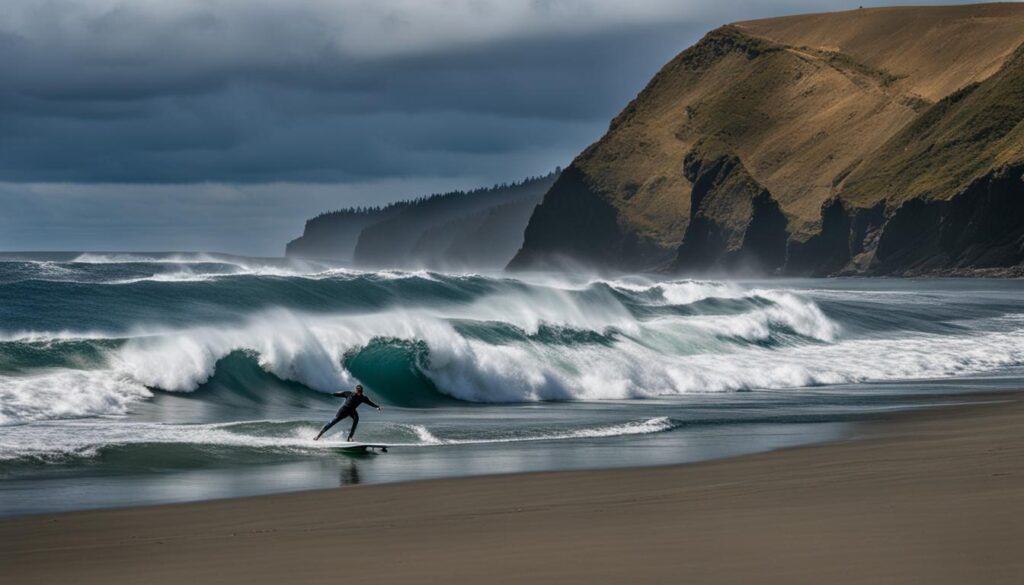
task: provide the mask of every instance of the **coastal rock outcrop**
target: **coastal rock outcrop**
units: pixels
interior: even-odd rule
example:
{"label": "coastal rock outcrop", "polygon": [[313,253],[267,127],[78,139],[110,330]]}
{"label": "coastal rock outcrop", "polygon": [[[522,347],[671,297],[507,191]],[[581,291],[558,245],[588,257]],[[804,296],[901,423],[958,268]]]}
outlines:
{"label": "coastal rock outcrop", "polygon": [[673,268],[680,270],[779,270],[785,262],[788,235],[786,218],[769,192],[749,175],[739,158],[714,139],[707,139],[698,144],[684,159],[684,175],[691,183],[690,219]]}

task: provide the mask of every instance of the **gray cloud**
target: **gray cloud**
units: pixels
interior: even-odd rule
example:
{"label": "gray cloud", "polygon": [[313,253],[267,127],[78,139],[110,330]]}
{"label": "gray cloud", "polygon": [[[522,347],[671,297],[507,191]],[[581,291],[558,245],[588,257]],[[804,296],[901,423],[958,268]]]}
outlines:
{"label": "gray cloud", "polygon": [[5,212],[0,215],[0,250],[74,251],[89,250],[116,251],[220,251],[265,256],[281,256],[284,243],[300,234],[305,220],[323,211],[345,205],[372,205],[382,200],[393,200],[415,193],[475,187],[479,178],[450,179],[418,178],[413,180],[392,179],[340,184],[307,184],[281,183],[228,185],[211,183],[134,185],[97,183],[52,184],[0,183],[0,204]]}
{"label": "gray cloud", "polygon": [[[560,157],[539,168],[512,168],[501,174],[537,172],[563,161],[599,134],[599,130],[657,68],[664,56],[682,47],[697,31],[684,32],[679,26],[649,26],[591,35],[498,40],[463,53],[447,47],[433,51],[365,56],[305,50],[293,62],[280,56],[263,62],[215,51],[208,57],[183,50],[176,61],[166,62],[180,47],[174,44],[130,59],[105,50],[53,56],[41,41],[19,41],[0,72],[0,132],[0,178],[18,181],[173,182],[210,181],[349,181],[375,177],[458,174],[465,163],[507,168],[504,154],[519,150],[558,146]],[[279,39],[280,47],[303,47],[301,39]]]}
{"label": "gray cloud", "polygon": [[[7,0],[0,7],[0,179],[0,201],[14,225],[50,226],[47,248],[81,246],[130,249],[144,242],[128,233],[160,213],[161,221],[153,229],[169,247],[190,248],[205,228],[194,221],[217,188],[251,194],[233,203],[242,215],[251,212],[281,226],[274,234],[300,229],[304,215],[358,201],[371,191],[379,202],[445,188],[511,180],[563,165],[604,131],[608,122],[663,63],[715,25],[743,18],[850,7],[837,1],[733,2],[582,0],[292,0]],[[224,251],[279,251],[281,242],[264,242],[269,227],[254,236],[242,232],[216,243]],[[9,248],[43,247],[38,238],[14,237],[10,223],[0,245]],[[92,224],[74,217],[103,216],[110,236],[103,239]],[[62,198],[74,214],[54,212]]]}

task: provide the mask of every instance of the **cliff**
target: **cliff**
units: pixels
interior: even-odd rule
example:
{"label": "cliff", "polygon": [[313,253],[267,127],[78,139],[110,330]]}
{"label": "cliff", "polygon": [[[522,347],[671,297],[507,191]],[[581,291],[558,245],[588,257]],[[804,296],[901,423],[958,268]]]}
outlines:
{"label": "cliff", "polygon": [[364,209],[348,209],[327,213],[307,221],[303,235],[287,245],[286,255],[325,258],[352,262],[356,265],[379,268],[500,269],[511,259],[522,243],[524,229],[532,211],[558,175],[559,170],[546,176],[530,178],[520,182],[467,191],[455,191],[427,196],[379,207]]}
{"label": "cliff", "polygon": [[301,236],[291,241],[286,245],[285,254],[290,257],[320,258],[351,262],[359,235],[364,228],[393,216],[400,210],[400,206],[388,206],[383,208],[357,209],[347,209],[324,213],[307,221]]}
{"label": "cliff", "polygon": [[[527,179],[522,182],[466,192],[457,192],[425,198],[405,207],[393,216],[364,228],[359,235],[354,251],[354,263],[370,267],[439,268],[501,268],[512,256],[521,243],[528,215],[522,214],[504,214],[514,208],[506,207],[510,203],[519,203],[531,208],[537,205],[557,176],[554,172],[546,176]],[[456,240],[463,242],[461,246],[479,247],[481,251],[508,249],[507,255],[497,264],[468,264],[448,255],[448,249],[456,245]],[[496,214],[492,222],[499,223],[503,218],[509,225],[508,229],[485,233],[477,231],[484,217],[492,212]],[[471,234],[475,234],[479,237],[473,241]],[[507,241],[504,235],[509,235],[512,241]]]}
{"label": "cliff", "polygon": [[1024,47],[1020,47],[997,73],[945,98],[896,135],[866,161],[856,166],[842,185],[832,206],[842,206],[848,216],[868,216],[873,208],[878,219],[846,234],[851,249],[839,251],[833,262],[847,272],[892,273],[928,273],[973,268],[1010,267],[1021,263],[1024,246]]}
{"label": "cliff", "polygon": [[797,274],[938,272],[1019,264],[1024,258],[1017,226],[1024,225],[1022,169],[1021,46],[1024,42],[1024,4],[871,9],[743,22],[719,28],[670,61],[611,123],[608,132],[573,161],[534,212],[511,268],[542,268],[566,261],[629,271],[747,269]]}
{"label": "cliff", "polygon": [[461,216],[446,223],[429,228],[422,233],[414,247],[416,251],[414,256],[424,265],[454,270],[489,268],[500,268],[506,265],[518,250],[523,241],[525,227],[534,209],[549,186],[550,182],[546,186],[538,185],[530,195],[514,199],[510,202],[487,208],[479,212]]}
{"label": "cliff", "polygon": [[743,166],[742,161],[723,144],[714,139],[706,139],[697,144],[684,159],[683,174],[691,184],[690,218],[673,267],[680,270],[720,270],[755,269],[761,266],[778,266],[784,262],[787,242],[786,219],[770,192],[754,180]]}

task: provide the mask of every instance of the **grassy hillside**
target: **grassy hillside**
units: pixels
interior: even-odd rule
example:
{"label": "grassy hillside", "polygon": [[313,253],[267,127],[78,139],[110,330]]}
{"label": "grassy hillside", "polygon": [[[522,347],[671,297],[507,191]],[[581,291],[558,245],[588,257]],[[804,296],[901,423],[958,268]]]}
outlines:
{"label": "grassy hillside", "polygon": [[968,86],[941,101],[896,135],[869,158],[858,166],[842,186],[841,195],[845,201],[860,207],[868,207],[884,199],[891,205],[897,205],[912,197],[943,198],[960,192],[973,182],[994,168],[1024,162],[1024,46],[1007,63],[1005,67],[986,80]]}
{"label": "grassy hillside", "polygon": [[[1004,65],[1024,41],[1024,4],[874,9],[743,22],[716,29],[668,63],[610,125],[607,134],[578,156],[532,217],[523,247],[513,263],[516,268],[543,265],[548,258],[563,258],[627,270],[659,269],[674,263],[693,217],[694,184],[684,169],[686,157],[708,138],[735,157],[749,181],[768,192],[785,217],[787,234],[793,243],[803,244],[820,235],[823,224],[822,210],[849,188],[848,202],[866,206],[890,197],[887,180],[911,181],[903,168],[925,169],[903,191],[916,198],[917,186],[932,182],[931,197],[949,199],[988,167],[988,161],[1012,158],[1005,149],[1020,146],[1020,135],[1013,129],[1015,91],[1009,82],[995,88],[981,82],[1005,73]],[[971,152],[966,162],[960,139],[988,124],[1002,145],[986,145],[984,153]],[[913,142],[921,142],[928,117],[944,120],[927,135],[945,144],[942,157],[930,151],[913,153]],[[987,102],[988,106],[973,105],[960,122],[935,113],[959,98]],[[601,230],[598,236],[576,218],[599,211]],[[733,211],[724,206],[700,216],[726,224]],[[984,87],[985,99],[969,97]],[[938,175],[926,169],[943,167]]]}

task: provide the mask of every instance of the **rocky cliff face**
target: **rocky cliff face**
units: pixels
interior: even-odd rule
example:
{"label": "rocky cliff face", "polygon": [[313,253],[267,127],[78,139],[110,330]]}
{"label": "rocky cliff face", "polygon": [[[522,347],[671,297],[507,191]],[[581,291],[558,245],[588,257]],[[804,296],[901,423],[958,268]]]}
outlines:
{"label": "rocky cliff face", "polygon": [[698,143],[684,159],[683,174],[691,184],[690,219],[673,267],[678,270],[745,270],[768,266],[780,266],[785,260],[786,243],[788,238],[787,221],[778,204],[769,192],[751,177],[738,157],[713,138]]}
{"label": "rocky cliff face", "polygon": [[871,208],[852,207],[839,197],[823,209],[823,226],[821,232],[804,242],[791,242],[785,273],[819,275],[913,275],[970,274],[991,269],[1007,269],[1024,264],[1024,163],[992,168],[949,199],[913,197],[891,207],[884,201]]}
{"label": "rocky cliff face", "polygon": [[[437,269],[482,268],[499,269],[507,263],[521,244],[528,214],[516,213],[517,207],[508,204],[520,204],[530,209],[536,206],[555,180],[557,173],[533,178],[509,185],[426,198],[407,206],[393,216],[364,228],[359,235],[353,254],[355,264],[371,267],[433,268]],[[489,214],[493,232],[478,231]],[[496,263],[476,263],[499,255],[506,254]],[[465,254],[466,246],[479,248],[479,254]],[[480,238],[473,241],[474,233]]]}
{"label": "rocky cliff face", "polygon": [[1018,227],[1024,223],[1017,201],[1024,200],[1020,169],[1024,162],[1024,64],[1024,5],[997,5],[862,10],[740,23],[718,29],[671,61],[612,123],[606,135],[576,158],[531,217],[523,247],[510,266],[517,268],[539,267],[558,259],[626,270],[713,270],[743,268],[798,274],[899,274],[1014,265],[1023,260]]}
{"label": "rocky cliff face", "polygon": [[393,207],[365,210],[348,210],[326,213],[307,221],[302,235],[286,244],[285,255],[291,257],[322,258],[351,262],[359,235],[364,228],[394,216],[400,209]]}
{"label": "rocky cliff face", "polygon": [[538,189],[534,195],[524,197],[457,219],[424,232],[417,245],[422,256],[431,250],[428,265],[453,270],[480,269],[496,269],[504,266],[516,253],[522,243],[524,230],[531,214],[542,198],[544,190]]}
{"label": "rocky cliff face", "polygon": [[524,230],[531,213],[558,175],[559,170],[549,175],[472,191],[458,191],[422,197],[377,208],[348,209],[323,214],[306,222],[304,234],[288,244],[285,251],[288,256],[312,257],[344,261],[367,267],[454,269],[499,269],[506,265],[522,244]]}
{"label": "rocky cliff face", "polygon": [[[825,208],[822,218],[833,217],[832,221],[823,221],[820,241],[793,247],[797,250],[786,268],[791,272],[816,274],[827,273],[908,274],[954,272],[975,268],[1007,268],[1024,261],[1024,52],[1022,46],[990,77],[959,90],[931,107],[863,162],[856,165],[840,185],[836,196]],[[799,249],[813,249],[824,265],[806,262]],[[845,239],[846,246],[825,245]]]}
{"label": "rocky cliff face", "polygon": [[589,177],[576,167],[570,167],[564,171],[532,215],[525,230],[524,244],[508,266],[513,269],[550,268],[566,268],[578,263],[630,270],[632,263],[659,264],[669,261],[673,253],[651,239],[643,236],[619,222],[618,209],[601,197],[599,188],[590,183]]}

